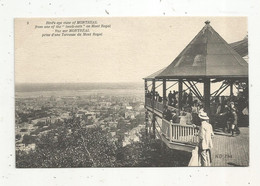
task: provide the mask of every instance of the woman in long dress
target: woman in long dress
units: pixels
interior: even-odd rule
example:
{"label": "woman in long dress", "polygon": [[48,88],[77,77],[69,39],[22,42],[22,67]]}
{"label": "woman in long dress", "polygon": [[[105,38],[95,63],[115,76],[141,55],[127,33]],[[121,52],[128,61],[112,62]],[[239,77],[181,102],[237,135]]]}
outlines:
{"label": "woman in long dress", "polygon": [[199,117],[201,120],[201,125],[199,129],[199,155],[201,159],[201,166],[210,166],[212,161],[211,156],[211,149],[213,148],[213,144],[212,139],[214,135],[212,127],[212,125],[208,123],[209,119],[209,118],[205,112],[201,112],[199,115]]}

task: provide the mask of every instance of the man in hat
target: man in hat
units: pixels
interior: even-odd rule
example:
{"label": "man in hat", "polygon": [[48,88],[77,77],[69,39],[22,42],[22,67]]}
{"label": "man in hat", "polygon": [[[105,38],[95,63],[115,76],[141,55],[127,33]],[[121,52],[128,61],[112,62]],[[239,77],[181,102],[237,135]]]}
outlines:
{"label": "man in hat", "polygon": [[211,124],[208,123],[209,119],[206,112],[201,112],[199,113],[199,117],[201,120],[201,126],[199,129],[199,141],[200,139],[199,146],[199,152],[201,159],[201,166],[210,166],[211,160],[211,154],[210,149],[214,148],[213,147],[212,138],[214,135],[213,130]]}

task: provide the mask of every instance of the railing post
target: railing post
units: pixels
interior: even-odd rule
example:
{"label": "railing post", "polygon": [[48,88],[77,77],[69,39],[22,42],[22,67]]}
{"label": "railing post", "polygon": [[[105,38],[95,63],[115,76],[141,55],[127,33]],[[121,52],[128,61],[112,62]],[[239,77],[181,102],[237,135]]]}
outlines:
{"label": "railing post", "polygon": [[176,138],[177,134],[176,126],[173,126],[174,135],[174,139],[178,139]]}
{"label": "railing post", "polygon": [[173,125],[172,120],[170,120],[169,129],[169,138],[171,142],[172,140],[172,123]]}

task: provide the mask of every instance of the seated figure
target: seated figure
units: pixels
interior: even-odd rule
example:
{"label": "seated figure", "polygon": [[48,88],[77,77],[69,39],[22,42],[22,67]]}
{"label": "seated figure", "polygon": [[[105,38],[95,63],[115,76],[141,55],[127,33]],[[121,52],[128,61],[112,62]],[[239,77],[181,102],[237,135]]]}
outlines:
{"label": "seated figure", "polygon": [[187,109],[186,116],[185,115],[186,119],[186,124],[188,125],[192,125],[192,115],[190,109]]}
{"label": "seated figure", "polygon": [[180,113],[180,117],[179,115],[180,121],[180,125],[186,125],[186,112],[184,111],[184,107]]}

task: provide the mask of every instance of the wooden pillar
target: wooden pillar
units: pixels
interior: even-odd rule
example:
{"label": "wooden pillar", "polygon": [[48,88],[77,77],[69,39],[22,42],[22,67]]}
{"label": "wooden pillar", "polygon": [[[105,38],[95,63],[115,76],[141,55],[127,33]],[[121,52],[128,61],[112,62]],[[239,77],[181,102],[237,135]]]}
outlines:
{"label": "wooden pillar", "polygon": [[153,135],[155,140],[155,135],[156,137],[155,132],[155,123],[156,117],[154,112],[153,115],[152,123],[153,129]]}
{"label": "wooden pillar", "polygon": [[146,135],[148,135],[148,123],[149,125],[148,121],[149,123],[149,118],[148,114],[149,114],[147,110],[145,112],[145,127]]}
{"label": "wooden pillar", "polygon": [[166,94],[166,79],[163,79],[163,105],[165,108],[166,104],[166,99],[167,101]]}
{"label": "wooden pillar", "polygon": [[154,137],[155,139],[155,118],[156,120],[154,111],[155,105],[155,79],[153,79],[152,82],[152,96],[153,94],[152,99],[152,103],[153,113],[152,124]]}
{"label": "wooden pillar", "polygon": [[182,108],[182,96],[183,86],[182,79],[179,79],[178,84],[179,85],[178,89],[179,93],[178,98],[178,108],[180,112]]}
{"label": "wooden pillar", "polygon": [[152,106],[154,110],[155,104],[155,79],[153,79],[152,82]]}
{"label": "wooden pillar", "polygon": [[207,78],[205,79],[204,80],[204,110],[209,116],[210,114],[210,80],[211,79]]}
{"label": "wooden pillar", "polygon": [[147,80],[144,81],[145,93],[145,107],[147,103],[146,102],[147,91],[148,89],[147,84]]}
{"label": "wooden pillar", "polygon": [[145,92],[146,94],[148,89],[147,84],[147,80],[144,81]]}
{"label": "wooden pillar", "polygon": [[233,95],[233,81],[231,81],[230,84],[230,96]]}

